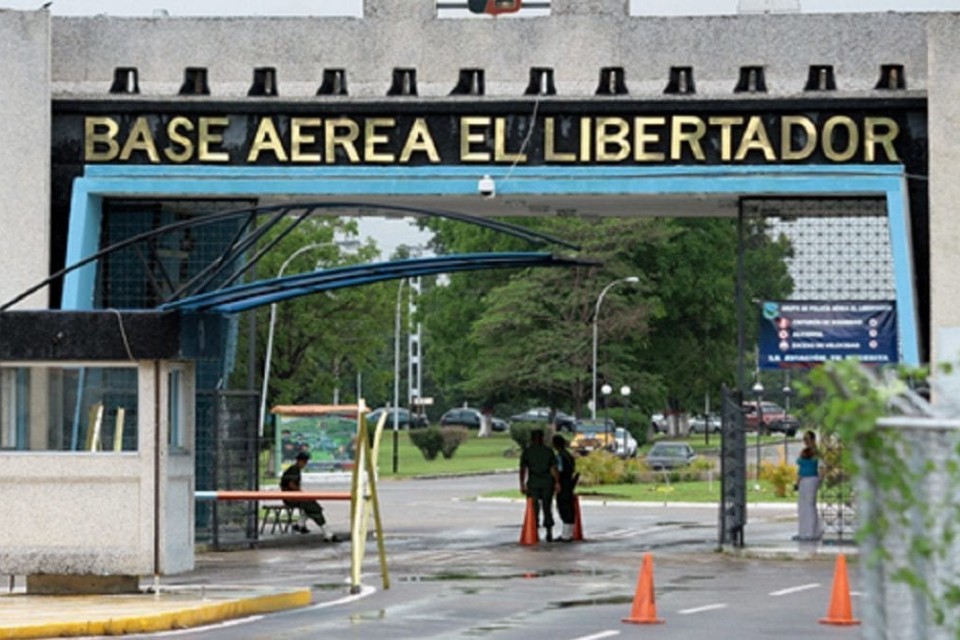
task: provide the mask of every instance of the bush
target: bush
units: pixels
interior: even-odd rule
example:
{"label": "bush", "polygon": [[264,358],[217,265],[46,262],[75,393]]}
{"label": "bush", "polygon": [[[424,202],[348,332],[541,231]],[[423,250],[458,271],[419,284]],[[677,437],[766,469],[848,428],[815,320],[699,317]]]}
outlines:
{"label": "bush", "polygon": [[553,431],[547,424],[532,422],[516,422],[511,424],[510,429],[510,437],[517,443],[521,450],[526,448],[530,443],[530,432],[536,429],[543,430],[545,437],[545,443],[549,445],[553,435]]}
{"label": "bush", "polygon": [[424,429],[412,430],[409,433],[410,441],[419,449],[426,460],[434,460],[444,447],[444,436],[441,432],[441,429],[435,426],[432,426]]}
{"label": "bush", "polygon": [[577,458],[576,463],[576,470],[580,475],[579,486],[594,486],[606,484],[618,484],[626,481],[626,466],[623,460],[608,451],[594,451],[588,455]]}
{"label": "bush", "polygon": [[451,459],[460,445],[468,439],[468,432],[466,428],[462,427],[443,427],[440,429],[441,435],[441,453],[445,459]]}
{"label": "bush", "polygon": [[779,497],[785,497],[787,494],[787,488],[793,486],[797,481],[795,466],[786,463],[782,461],[776,464],[765,461],[762,461],[760,469],[760,478],[767,481],[772,485],[775,495]]}

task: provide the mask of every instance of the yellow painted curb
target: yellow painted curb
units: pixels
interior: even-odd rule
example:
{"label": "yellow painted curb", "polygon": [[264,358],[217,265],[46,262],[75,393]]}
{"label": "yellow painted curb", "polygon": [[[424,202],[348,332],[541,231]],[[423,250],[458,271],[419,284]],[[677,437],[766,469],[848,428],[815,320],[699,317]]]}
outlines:
{"label": "yellow painted curb", "polygon": [[165,631],[200,626],[230,619],[306,606],[313,602],[310,588],[296,591],[245,598],[217,603],[187,605],[176,611],[108,619],[44,624],[15,627],[0,628],[0,640],[101,635],[117,635]]}

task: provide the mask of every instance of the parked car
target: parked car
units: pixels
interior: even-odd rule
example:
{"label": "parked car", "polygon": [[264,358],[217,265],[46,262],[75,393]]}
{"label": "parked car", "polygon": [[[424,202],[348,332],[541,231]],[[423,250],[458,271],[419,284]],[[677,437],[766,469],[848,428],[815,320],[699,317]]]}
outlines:
{"label": "parked car", "polygon": [[638,442],[626,428],[622,427],[618,427],[614,430],[613,439],[614,453],[619,457],[623,458],[636,457],[638,449]]}
{"label": "parked car", "polygon": [[654,433],[666,433],[668,429],[668,425],[667,420],[664,414],[659,412],[651,415],[650,422],[651,427]]}
{"label": "parked car", "polygon": [[[420,414],[411,414],[410,411],[404,408],[398,408],[397,413],[398,423],[398,427],[402,429],[417,428],[421,428],[429,426],[429,421],[426,415]],[[389,429],[393,429],[393,408],[389,407],[380,407],[368,413],[366,417],[368,424],[375,425],[385,411],[387,415],[385,428]]]}
{"label": "parked car", "polygon": [[[481,423],[482,412],[476,408],[466,407],[461,407],[448,410],[440,417],[440,426],[461,426],[470,429],[475,429],[479,430]],[[499,418],[491,417],[492,422],[491,427],[493,431],[501,432],[509,430],[509,424],[505,421]]]}
{"label": "parked car", "polygon": [[696,458],[696,454],[690,445],[684,442],[673,442],[661,441],[654,444],[646,456],[646,463],[652,469],[673,469],[686,466]]}
{"label": "parked car", "polygon": [[569,448],[576,453],[583,455],[599,450],[615,451],[614,437],[618,428],[612,420],[603,421],[597,420],[582,419],[575,422],[574,435],[569,444]]}
{"label": "parked car", "polygon": [[626,428],[616,426],[612,419],[602,420],[581,419],[576,421],[575,434],[571,440],[569,446],[571,450],[582,455],[601,449],[609,451],[622,458],[632,457],[637,454],[638,442]]}
{"label": "parked car", "polygon": [[[751,401],[743,403],[742,408],[744,415],[744,422],[746,430],[757,430],[759,425],[761,433],[781,432],[792,438],[801,427],[799,419],[789,414],[779,405],[773,402],[765,401],[761,402]],[[760,425],[761,417],[762,412],[762,425]]]}
{"label": "parked car", "polygon": [[701,415],[692,416],[689,420],[689,433],[694,434],[702,434],[708,431],[711,433],[720,433],[722,429],[722,425],[720,416],[716,414],[710,414],[705,416]]}
{"label": "parked car", "polygon": [[[551,409],[546,407],[534,407],[522,413],[510,416],[510,421],[515,422],[536,422],[549,423],[551,414]],[[576,419],[575,417],[560,411],[556,411],[554,417],[554,423],[559,431],[574,432]]]}

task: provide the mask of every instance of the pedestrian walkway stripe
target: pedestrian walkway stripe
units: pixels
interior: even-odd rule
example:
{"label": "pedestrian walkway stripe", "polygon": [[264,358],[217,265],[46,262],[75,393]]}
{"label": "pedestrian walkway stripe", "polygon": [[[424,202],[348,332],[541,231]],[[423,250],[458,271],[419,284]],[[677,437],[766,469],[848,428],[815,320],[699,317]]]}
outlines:
{"label": "pedestrian walkway stripe", "polygon": [[727,607],[728,605],[724,603],[718,603],[716,604],[706,605],[698,607],[688,609],[680,610],[676,613],[683,615],[693,614],[708,611],[722,609]]}
{"label": "pedestrian walkway stripe", "polygon": [[811,583],[807,584],[788,588],[768,593],[769,595],[775,597],[782,596],[817,588],[820,587],[820,583]]}
{"label": "pedestrian walkway stripe", "polygon": [[572,640],[599,640],[619,635],[621,631],[611,630],[601,632],[587,636],[582,636]]}

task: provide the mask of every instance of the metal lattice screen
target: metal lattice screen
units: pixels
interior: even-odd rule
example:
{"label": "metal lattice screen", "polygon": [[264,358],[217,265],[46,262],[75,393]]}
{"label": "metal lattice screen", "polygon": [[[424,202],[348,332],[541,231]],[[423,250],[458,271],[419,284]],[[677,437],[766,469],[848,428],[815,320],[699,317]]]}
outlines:
{"label": "metal lattice screen", "polygon": [[767,222],[769,235],[785,236],[790,240],[794,253],[787,263],[795,286],[791,298],[801,300],[890,300],[895,298],[892,253],[885,201],[878,198],[847,198],[843,199],[779,199],[745,200],[744,215],[762,215]]}
{"label": "metal lattice screen", "polygon": [[[215,390],[211,392],[197,392],[198,418],[202,417],[208,428],[197,433],[197,459],[206,462],[197,469],[196,489],[209,491],[226,490],[257,490],[259,477],[257,423],[259,408],[259,396],[256,392]],[[257,502],[240,501],[219,503],[197,502],[197,539],[211,541],[215,546],[257,540]]]}

